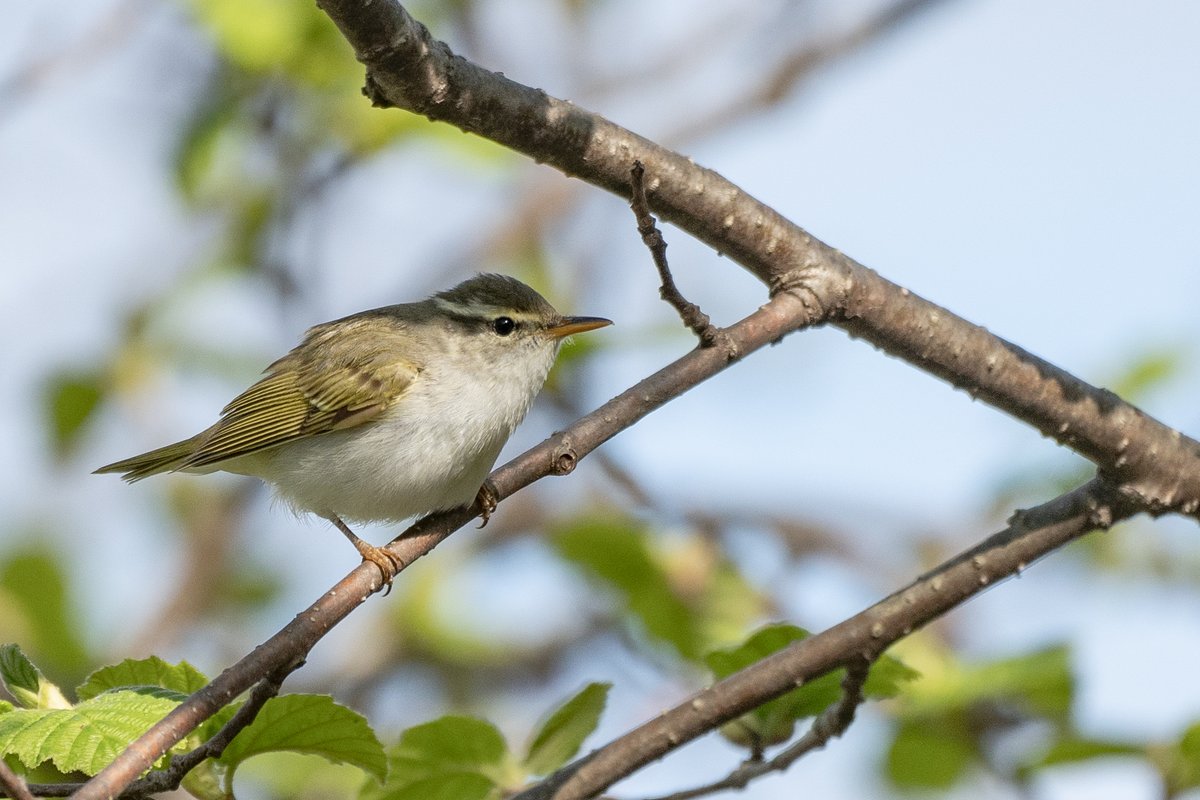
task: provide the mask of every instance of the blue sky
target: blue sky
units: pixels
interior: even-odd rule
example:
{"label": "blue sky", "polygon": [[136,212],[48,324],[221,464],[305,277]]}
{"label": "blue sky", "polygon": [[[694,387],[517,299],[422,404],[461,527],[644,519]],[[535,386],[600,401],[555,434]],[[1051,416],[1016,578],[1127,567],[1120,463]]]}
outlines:
{"label": "blue sky", "polygon": [[[873,49],[821,73],[780,107],[683,146],[687,151],[818,236],[895,281],[1092,382],[1104,384],[1139,355],[1161,349],[1183,354],[1185,367],[1173,382],[1143,401],[1147,411],[1193,435],[1200,434],[1197,300],[1200,290],[1200,3],[990,2],[948,2]],[[93,568],[171,558],[174,542],[155,534],[162,517],[138,490],[86,474],[98,463],[203,427],[229,396],[229,386],[175,375],[158,388],[161,414],[108,413],[79,458],[64,471],[45,457],[36,398],[47,366],[86,365],[115,345],[120,311],[178,276],[206,232],[186,216],[162,170],[171,144],[163,132],[185,111],[193,71],[143,76],[168,51],[199,46],[178,31],[176,10],[155,6],[120,47],[70,74],[55,75],[0,115],[0,335],[3,339],[0,428],[9,456],[0,462],[0,507],[18,530],[50,519],[65,545],[85,530]],[[853,532],[858,547],[903,551],[912,535],[934,532],[951,547],[963,546],[991,530],[984,508],[998,485],[1029,470],[1071,462],[1036,432],[833,329],[790,338],[694,391],[609,444],[665,505],[795,509]],[[407,152],[371,165],[401,191],[361,193],[357,176],[335,191],[312,255],[328,290],[301,308],[264,312],[266,292],[210,285],[180,309],[177,334],[245,344],[248,362],[267,363],[308,324],[432,289],[393,264],[396,225],[414,264],[444,250],[459,230],[504,211],[512,187],[504,176],[433,153]],[[1085,583],[1053,559],[971,605],[962,641],[982,654],[1067,637],[1080,647],[1084,717],[1103,730],[1120,728],[1167,737],[1200,714],[1200,688],[1184,668],[1199,657],[1194,591],[1172,585]],[[611,316],[619,344],[587,374],[589,397],[598,403],[690,346],[684,337],[642,348],[640,332],[672,324],[671,313],[654,299],[654,275],[621,200],[596,193],[581,206],[559,245],[565,262],[602,264],[580,312]],[[769,25],[802,24],[804,16],[778,2],[731,37],[698,83],[643,89],[638,98],[602,97],[591,107],[652,136],[689,103],[727,93]],[[734,266],[668,227],[672,263],[682,289],[721,322],[735,320],[763,301],[762,288]],[[535,50],[537,5],[510,4],[493,12],[494,24],[514,26],[487,65],[569,98],[585,81],[557,69],[570,53]],[[109,7],[98,0],[82,4],[19,4],[0,34],[0,77],[39,50],[35,42],[67,43]],[[632,3],[609,3],[594,37],[618,63],[684,28],[687,4],[661,2],[645,25],[613,39]],[[828,622],[858,609],[875,591],[814,570],[793,593],[796,615]],[[1044,798],[1148,796],[1145,775],[1117,766],[1095,773],[1047,778]],[[819,765],[854,764],[854,752],[873,736],[868,725],[859,742],[840,742],[806,768],[836,792],[852,792],[858,778]],[[259,514],[265,548],[294,536],[295,521],[264,503]],[[100,631],[117,631],[134,589],[90,610]],[[506,452],[542,438],[551,423],[535,415]],[[1154,534],[1190,542],[1195,526],[1163,520]],[[334,575],[298,577],[295,598],[309,597]],[[311,552],[344,554],[341,540],[321,533]],[[150,577],[138,590],[161,591],[170,574]],[[423,222],[421,212],[432,205],[446,210]],[[1132,629],[1139,640],[1113,652]],[[734,7],[713,5],[713,20]]]}

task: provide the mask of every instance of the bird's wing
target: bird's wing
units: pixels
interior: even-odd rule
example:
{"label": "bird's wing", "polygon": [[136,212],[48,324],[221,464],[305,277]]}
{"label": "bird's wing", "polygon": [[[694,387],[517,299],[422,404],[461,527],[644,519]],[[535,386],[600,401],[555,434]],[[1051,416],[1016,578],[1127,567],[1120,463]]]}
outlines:
{"label": "bird's wing", "polygon": [[421,368],[403,357],[405,332],[397,327],[380,326],[377,320],[364,332],[362,320],[342,321],[312,328],[301,345],[266,369],[266,376],[226,405],[218,422],[202,434],[196,450],[176,469],[185,469],[209,465],[302,438],[357,426],[376,418],[404,394]]}

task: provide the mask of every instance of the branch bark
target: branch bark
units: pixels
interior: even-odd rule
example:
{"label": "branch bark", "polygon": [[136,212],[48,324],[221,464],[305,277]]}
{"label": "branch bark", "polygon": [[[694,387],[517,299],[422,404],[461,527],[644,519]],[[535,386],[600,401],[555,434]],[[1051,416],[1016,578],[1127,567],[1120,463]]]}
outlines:
{"label": "branch bark", "polygon": [[[627,198],[633,162],[642,161],[651,179],[645,189],[651,209],[744,266],[770,287],[771,301],[722,335],[717,347],[698,348],[494,472],[491,479],[501,499],[546,475],[571,473],[580,458],[666,402],[758,348],[800,328],[829,321],[1025,421],[1099,465],[1100,477],[1078,490],[1013,518],[1012,526],[867,611],[724,680],[588,757],[522,796],[586,798],[692,738],[803,682],[862,658],[874,658],[892,642],[1075,537],[1137,512],[1177,512],[1200,518],[1200,445],[1116,398],[894,284],[823,243],[710,170],[575,106],[460,59],[391,0],[321,0],[321,5],[352,44],[368,71],[366,91],[376,105],[402,107],[477,133]],[[176,742],[258,680],[297,663],[336,624],[380,587],[374,565],[360,566],[282,630],[173,711],[80,790],[77,798],[117,796]],[[387,546],[407,565],[473,517],[476,509],[460,509],[423,519]]]}
{"label": "branch bark", "polygon": [[669,710],[556,773],[547,780],[517,795],[513,800],[579,800],[594,797],[619,780],[695,738],[800,685],[860,659],[873,660],[890,645],[1001,580],[1018,573],[1044,555],[1097,528],[1105,528],[1137,512],[1137,508],[1098,478],[1037,508],[1014,514],[1007,528],[943,564],[891,596],[819,634],[796,643],[690,697]]}
{"label": "branch bark", "polygon": [[[721,346],[697,348],[493,472],[490,478],[501,500],[547,475],[564,475],[573,471],[579,460],[662,405],[758,349],[814,321],[807,306],[791,294],[782,294],[730,328],[724,329]],[[381,587],[379,569],[365,562],[277,633],[184,702],[132,744],[74,795],[78,800],[98,800],[117,796],[180,740],[264,676],[277,673],[303,660],[315,644],[331,629]],[[417,522],[386,547],[407,567],[438,544],[477,515],[474,506],[431,515]]]}
{"label": "branch bark", "polygon": [[1030,425],[1088,459],[1128,498],[1153,514],[1176,512],[1200,519],[1200,444],[1136,409],[1105,390],[1093,386],[892,283],[819,240],[716,173],[588,111],[459,58],[393,0],[320,0],[319,4],[335,22],[368,70],[365,91],[375,105],[400,107],[478,134],[625,198],[630,195],[629,169],[638,160],[651,178],[646,188],[652,210],[745,267],[775,292],[794,291],[812,305],[813,314],[941,378]]}

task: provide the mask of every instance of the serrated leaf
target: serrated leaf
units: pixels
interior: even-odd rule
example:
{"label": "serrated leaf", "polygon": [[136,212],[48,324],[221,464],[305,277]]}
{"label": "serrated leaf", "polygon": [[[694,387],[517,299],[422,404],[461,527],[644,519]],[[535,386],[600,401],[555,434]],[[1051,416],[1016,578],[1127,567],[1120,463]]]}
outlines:
{"label": "serrated leaf", "polygon": [[0,680],[4,681],[5,687],[21,707],[28,709],[54,709],[69,708],[70,704],[56,685],[47,680],[41,672],[23,652],[17,644],[10,643],[0,646]]}
{"label": "serrated leaf", "polygon": [[563,530],[554,539],[555,546],[564,557],[580,565],[618,591],[631,613],[639,619],[646,632],[653,637],[669,644],[685,659],[696,660],[704,643],[698,616],[673,590],[664,570],[654,559],[646,543],[646,531],[633,520],[590,518],[578,522]]}
{"label": "serrated leaf", "polygon": [[178,705],[174,700],[128,691],[107,692],[68,709],[17,709],[0,716],[0,753],[16,756],[26,767],[33,768],[48,761],[62,772],[78,771],[90,775],[96,774],[152,725]]}
{"label": "serrated leaf", "polygon": [[238,734],[222,754],[220,761],[232,770],[249,757],[267,752],[286,751],[319,756],[333,762],[355,765],[382,781],[387,774],[387,760],[381,744],[364,717],[351,709],[336,703],[328,695],[292,694],[273,698],[264,705],[252,724]]}
{"label": "serrated leaf", "polygon": [[52,375],[42,390],[47,427],[55,455],[61,459],[71,452],[84,425],[91,416],[103,396],[103,381],[97,373],[70,370],[65,370]]}
{"label": "serrated leaf", "polygon": [[173,665],[156,656],[143,659],[127,659],[119,664],[103,667],[93,672],[75,692],[80,700],[89,699],[112,689],[148,686],[160,687],[186,697],[209,683],[207,677],[185,661]]}
{"label": "serrated leaf", "polygon": [[595,730],[606,703],[610,683],[592,682],[563,704],[545,721],[531,741],[524,764],[530,774],[546,775],[564,764],[577,753],[584,740]]}

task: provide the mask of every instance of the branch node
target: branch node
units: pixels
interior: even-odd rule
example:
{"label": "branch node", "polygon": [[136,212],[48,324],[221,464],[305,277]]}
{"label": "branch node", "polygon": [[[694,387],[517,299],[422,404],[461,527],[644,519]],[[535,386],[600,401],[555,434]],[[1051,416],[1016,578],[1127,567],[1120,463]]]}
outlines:
{"label": "branch node", "polygon": [[569,446],[565,446],[555,457],[554,466],[555,473],[560,476],[568,475],[574,470],[578,462],[578,456],[574,449]]}
{"label": "branch node", "polygon": [[828,313],[822,298],[822,294],[814,288],[815,279],[824,273],[816,263],[806,263],[797,267],[773,276],[769,283],[769,294],[771,298],[787,293],[799,300],[811,319],[815,321],[824,319]]}

